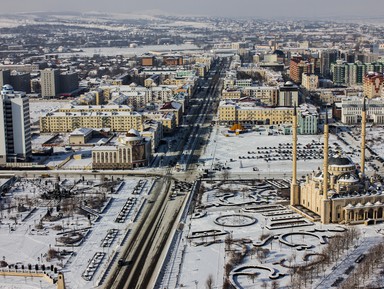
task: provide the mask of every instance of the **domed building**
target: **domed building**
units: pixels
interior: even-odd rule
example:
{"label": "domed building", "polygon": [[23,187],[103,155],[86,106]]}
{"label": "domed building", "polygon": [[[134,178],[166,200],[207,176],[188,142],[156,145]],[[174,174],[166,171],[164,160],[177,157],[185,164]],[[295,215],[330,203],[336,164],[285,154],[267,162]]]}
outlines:
{"label": "domed building", "polygon": [[151,158],[151,146],[150,141],[142,137],[138,131],[134,129],[131,129],[125,134],[118,136],[115,145],[103,146],[96,147],[92,151],[92,158],[93,162],[92,165],[93,169],[134,169],[132,168],[147,166]]}
{"label": "domed building", "polygon": [[320,221],[325,224],[330,223],[355,224],[369,222],[383,221],[384,197],[381,182],[377,182],[374,178],[369,178],[364,174],[365,160],[366,108],[364,102],[362,121],[361,162],[360,166],[356,165],[349,157],[340,154],[334,156],[328,157],[328,121],[324,126],[324,163],[322,171],[319,169],[311,174],[307,175],[304,182],[300,183],[297,180],[296,145],[297,147],[297,117],[294,112],[293,139],[293,175],[291,187],[291,208],[304,215],[312,221]]}

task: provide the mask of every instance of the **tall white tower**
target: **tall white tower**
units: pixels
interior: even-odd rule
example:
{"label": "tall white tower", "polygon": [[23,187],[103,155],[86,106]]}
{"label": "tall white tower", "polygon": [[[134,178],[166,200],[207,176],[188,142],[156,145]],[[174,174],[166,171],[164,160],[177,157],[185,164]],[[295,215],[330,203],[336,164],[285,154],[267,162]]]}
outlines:
{"label": "tall white tower", "polygon": [[24,92],[15,92],[11,85],[3,85],[0,97],[0,163],[21,161],[25,161],[30,156],[32,151],[31,146],[30,115],[29,108],[29,99]]}

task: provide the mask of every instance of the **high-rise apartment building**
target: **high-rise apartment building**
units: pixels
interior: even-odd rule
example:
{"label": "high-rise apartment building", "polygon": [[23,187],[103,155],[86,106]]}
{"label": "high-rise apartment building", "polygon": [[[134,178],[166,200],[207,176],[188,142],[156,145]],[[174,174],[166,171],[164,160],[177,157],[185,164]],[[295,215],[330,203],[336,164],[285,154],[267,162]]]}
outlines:
{"label": "high-rise apartment building", "polygon": [[362,85],[364,76],[367,70],[367,64],[361,63],[359,60],[354,63],[348,63],[341,60],[337,60],[336,64],[332,64],[331,71],[332,71],[333,81],[335,85],[344,85],[342,86],[351,85]]}
{"label": "high-rise apartment building", "polygon": [[299,104],[299,91],[298,86],[293,83],[289,81],[287,81],[283,86],[279,87],[278,106],[291,107]]}
{"label": "high-rise apartment building", "polygon": [[320,73],[325,77],[329,77],[331,73],[331,64],[336,62],[338,58],[338,51],[335,49],[331,49],[333,50],[326,50],[321,52],[320,59]]}
{"label": "high-rise apartment building", "polygon": [[67,71],[60,74],[59,80],[60,86],[59,92],[62,93],[70,93],[78,89],[79,87],[78,74],[75,72],[71,72]]}
{"label": "high-rise apartment building", "polygon": [[31,93],[31,77],[29,72],[12,72],[10,76],[10,82],[4,84],[10,84],[16,92],[17,91],[22,91],[27,93]]}
{"label": "high-rise apartment building", "polygon": [[6,84],[10,84],[10,70],[0,70],[0,87],[2,87]]}
{"label": "high-rise apartment building", "polygon": [[349,68],[348,63],[345,62],[341,60],[339,60],[335,63],[337,64],[332,64],[331,70],[332,72],[332,77],[333,83],[337,86],[342,85],[346,85],[349,81],[348,82],[349,77],[348,73],[351,69]]}
{"label": "high-rise apartment building", "polygon": [[292,80],[296,83],[301,84],[302,80],[302,75],[303,73],[308,74],[313,74],[315,71],[315,60],[314,58],[307,60],[302,60],[304,59],[300,56],[296,56],[291,58],[290,65],[290,76]]}
{"label": "high-rise apartment building", "polygon": [[49,98],[54,97],[58,94],[60,90],[60,86],[59,81],[60,74],[59,70],[47,68],[41,71],[41,93],[42,97],[47,97]]}
{"label": "high-rise apartment building", "polygon": [[27,160],[32,151],[31,146],[30,115],[29,108],[29,99],[24,92],[15,92],[12,86],[7,84],[2,87],[0,98],[0,163],[23,161]]}

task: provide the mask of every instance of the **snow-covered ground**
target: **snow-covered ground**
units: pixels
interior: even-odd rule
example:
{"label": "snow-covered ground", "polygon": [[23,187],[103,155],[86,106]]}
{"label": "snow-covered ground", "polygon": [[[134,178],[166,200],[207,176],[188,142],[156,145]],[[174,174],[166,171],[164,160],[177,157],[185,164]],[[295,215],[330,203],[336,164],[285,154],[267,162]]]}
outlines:
{"label": "snow-covered ground", "polygon": [[[264,132],[262,133],[253,131],[238,135],[233,134],[229,134],[227,128],[223,127],[215,127],[211,133],[210,140],[203,155],[200,159],[204,169],[213,169],[216,167],[228,167],[231,174],[252,174],[257,177],[258,172],[267,173],[272,177],[281,172],[281,177],[290,177],[292,170],[292,160],[288,159],[291,155],[291,150],[288,146],[292,144],[292,135],[268,135]],[[299,159],[297,164],[299,176],[313,171],[322,166],[322,152],[323,135],[298,135],[299,150],[307,152],[308,157]],[[329,140],[330,150],[335,153],[341,151],[350,153],[352,160],[359,161],[360,151],[352,152],[351,148],[342,142],[338,140],[336,136],[331,134]],[[274,160],[266,161],[268,154],[273,156]],[[288,151],[284,153],[279,152],[278,149]],[[317,154],[319,154],[315,160],[314,157]]]}
{"label": "snow-covered ground", "polygon": [[183,44],[177,45],[171,44],[173,45],[151,45],[139,47],[132,48],[128,47],[106,47],[86,48],[82,48],[83,52],[69,53],[59,53],[60,56],[67,57],[71,55],[87,56],[91,57],[94,54],[100,54],[105,56],[128,55],[141,55],[145,53],[152,52],[164,52],[187,51],[194,51],[200,49],[196,45],[192,44]]}
{"label": "snow-covered ground", "polygon": [[[114,192],[100,187],[101,181],[92,175],[89,179],[65,179],[65,174],[59,182],[61,189],[71,187],[72,197],[61,202],[59,209],[57,199],[46,199],[40,198],[44,192],[49,196],[54,189],[57,180],[53,178],[31,179],[23,179],[15,184],[10,191],[1,200],[2,207],[0,229],[0,258],[9,265],[14,264],[22,265],[26,267],[30,264],[43,264],[47,266],[53,265],[64,273],[67,287],[71,289],[95,288],[102,279],[111,259],[125,241],[130,228],[140,210],[153,183],[152,179],[141,180],[140,194],[132,194],[139,184],[140,178],[126,178],[113,185]],[[56,288],[42,280],[40,287],[40,279],[0,277],[0,288]],[[105,255],[98,266],[88,267],[89,262],[97,252]],[[106,198],[100,209],[90,209],[93,203],[102,196]],[[75,238],[82,235],[82,240],[71,245],[63,243],[64,238]],[[51,249],[57,252],[69,252],[60,259],[56,256],[49,258]],[[84,208],[82,214],[77,209],[73,211],[74,202]],[[114,229],[118,235],[108,236],[109,229]],[[124,210],[124,216],[121,222],[116,222],[117,218]],[[45,217],[49,210],[52,220]],[[89,281],[81,276],[92,276]],[[111,246],[102,246],[103,241]],[[16,287],[9,287],[10,283]]]}
{"label": "snow-covered ground", "polygon": [[69,100],[48,100],[34,99],[30,99],[30,104],[29,102],[30,110],[31,122],[32,124],[37,122],[38,123],[40,115],[41,116],[45,116],[48,112],[52,112],[69,104]]}

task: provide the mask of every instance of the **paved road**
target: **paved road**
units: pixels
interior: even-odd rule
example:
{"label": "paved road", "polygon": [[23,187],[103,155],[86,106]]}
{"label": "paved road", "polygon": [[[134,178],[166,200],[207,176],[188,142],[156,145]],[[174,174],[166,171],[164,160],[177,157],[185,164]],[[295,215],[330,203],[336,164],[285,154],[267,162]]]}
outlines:
{"label": "paved road", "polygon": [[369,237],[361,238],[361,241],[360,245],[353,249],[347,254],[346,258],[336,265],[329,274],[324,277],[319,284],[313,287],[317,289],[325,289],[332,288],[332,284],[340,277],[344,277],[344,281],[348,276],[343,273],[352,265],[355,265],[355,269],[358,265],[354,261],[362,254],[367,253],[370,248],[381,242],[384,239],[380,236],[373,237]]}

